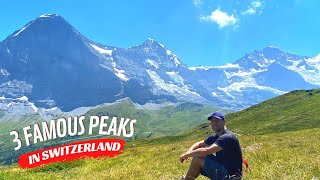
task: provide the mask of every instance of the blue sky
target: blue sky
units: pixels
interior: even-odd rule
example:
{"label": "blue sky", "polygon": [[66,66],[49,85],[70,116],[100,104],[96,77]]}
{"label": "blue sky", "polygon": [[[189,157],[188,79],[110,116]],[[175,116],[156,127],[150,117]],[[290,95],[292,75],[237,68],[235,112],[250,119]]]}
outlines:
{"label": "blue sky", "polygon": [[0,4],[0,42],[16,30],[21,28],[30,21],[43,14],[60,14],[85,36],[94,41],[106,45],[112,45],[125,48],[140,44],[148,38],[152,38],[158,41],[174,52],[186,64],[190,66],[201,65],[220,65],[233,62],[247,53],[270,45],[278,47],[283,50],[301,55],[315,56],[320,53],[320,19],[317,13],[320,4],[319,0],[208,0],[107,0],[77,1],[73,0],[63,1],[43,0],[39,1],[33,0],[2,0]]}

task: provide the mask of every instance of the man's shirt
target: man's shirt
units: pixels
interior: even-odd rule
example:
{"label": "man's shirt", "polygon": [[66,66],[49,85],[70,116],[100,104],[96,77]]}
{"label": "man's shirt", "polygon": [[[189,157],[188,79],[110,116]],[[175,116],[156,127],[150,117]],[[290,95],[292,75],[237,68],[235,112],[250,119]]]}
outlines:
{"label": "man's shirt", "polygon": [[242,154],[240,144],[237,138],[232,132],[227,129],[225,129],[222,135],[218,137],[216,134],[214,134],[210,136],[205,140],[204,141],[207,145],[211,145],[214,143],[221,147],[223,150],[216,152],[216,156],[219,162],[224,165],[224,166],[229,173],[229,175],[240,175],[241,177],[242,171]]}

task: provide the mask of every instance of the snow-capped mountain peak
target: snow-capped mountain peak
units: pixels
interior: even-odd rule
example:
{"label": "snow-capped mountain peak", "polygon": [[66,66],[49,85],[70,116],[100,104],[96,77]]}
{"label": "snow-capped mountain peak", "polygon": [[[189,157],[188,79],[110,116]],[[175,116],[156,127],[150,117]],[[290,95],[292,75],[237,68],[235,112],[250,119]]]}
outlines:
{"label": "snow-capped mountain peak", "polygon": [[27,30],[32,32],[35,31],[38,33],[40,33],[44,30],[49,31],[53,31],[58,28],[63,28],[68,27],[73,29],[73,27],[61,16],[57,14],[43,14],[36,18],[32,21],[28,23],[20,29],[15,32],[10,36],[15,37],[16,37],[22,33],[27,31]]}
{"label": "snow-capped mountain peak", "polygon": [[145,41],[144,41],[142,45],[147,46],[151,46],[149,47],[155,46],[159,46],[163,48],[165,48],[164,45],[163,45],[157,41],[153,39],[149,38]]}
{"label": "snow-capped mountain peak", "polygon": [[60,15],[56,14],[42,14],[44,15],[40,15],[39,18],[48,18],[61,17]]}
{"label": "snow-capped mountain peak", "polygon": [[263,52],[272,51],[285,52],[279,48],[278,47],[269,45],[269,46],[266,47],[262,50]]}
{"label": "snow-capped mountain peak", "polygon": [[183,63],[173,51],[157,41],[149,38],[141,44],[130,48],[121,48],[104,45],[90,40],[79,33],[76,29],[60,16],[55,14],[44,14],[32,21],[0,43],[0,100],[4,108],[21,109],[26,106],[26,111],[37,113],[37,109],[57,107],[63,111],[69,111],[79,107],[88,106],[93,106],[103,103],[112,102],[124,98],[130,98],[133,102],[143,104],[150,102],[172,101],[187,101],[205,103],[211,103],[221,107],[240,109],[294,89],[311,88],[320,86],[320,55],[314,58],[292,54],[271,46],[247,54],[235,62],[219,66],[205,66],[189,67]]}

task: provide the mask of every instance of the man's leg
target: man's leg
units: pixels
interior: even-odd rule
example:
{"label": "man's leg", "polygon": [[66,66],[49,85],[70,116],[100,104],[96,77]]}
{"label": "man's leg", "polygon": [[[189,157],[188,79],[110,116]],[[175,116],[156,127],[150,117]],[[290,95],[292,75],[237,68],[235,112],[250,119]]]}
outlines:
{"label": "man's leg", "polygon": [[202,169],[201,170],[201,174],[205,176],[210,178],[211,179],[217,180],[221,180],[225,179],[228,174],[228,172],[222,164],[218,161],[217,157],[211,154],[204,158],[204,164]]}
{"label": "man's leg", "polygon": [[192,180],[198,177],[201,172],[202,167],[203,169],[204,163],[204,159],[199,157],[195,157],[193,158],[188,170],[187,174],[185,178],[185,180]]}

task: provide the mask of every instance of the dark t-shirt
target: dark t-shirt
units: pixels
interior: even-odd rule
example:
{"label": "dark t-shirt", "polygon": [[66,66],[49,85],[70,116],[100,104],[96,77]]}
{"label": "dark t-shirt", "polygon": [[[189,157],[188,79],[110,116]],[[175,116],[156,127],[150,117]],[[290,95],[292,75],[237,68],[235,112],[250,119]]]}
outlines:
{"label": "dark t-shirt", "polygon": [[220,151],[216,153],[217,158],[220,163],[223,164],[226,169],[229,173],[229,175],[241,175],[242,173],[242,155],[241,148],[237,137],[231,132],[227,128],[219,138],[216,134],[214,134],[210,136],[204,141],[207,145],[211,145],[214,143],[221,147],[223,150]]}

